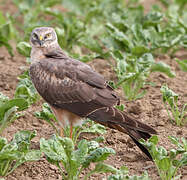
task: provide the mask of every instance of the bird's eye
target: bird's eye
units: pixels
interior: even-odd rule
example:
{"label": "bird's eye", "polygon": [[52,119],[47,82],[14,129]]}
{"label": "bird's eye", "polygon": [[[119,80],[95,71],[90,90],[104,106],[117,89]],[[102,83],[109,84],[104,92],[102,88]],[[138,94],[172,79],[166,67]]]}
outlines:
{"label": "bird's eye", "polygon": [[45,35],[44,38],[45,39],[47,39],[51,37],[52,36],[51,33],[49,33]]}
{"label": "bird's eye", "polygon": [[33,33],[33,37],[34,39],[38,39],[38,35],[35,33]]}

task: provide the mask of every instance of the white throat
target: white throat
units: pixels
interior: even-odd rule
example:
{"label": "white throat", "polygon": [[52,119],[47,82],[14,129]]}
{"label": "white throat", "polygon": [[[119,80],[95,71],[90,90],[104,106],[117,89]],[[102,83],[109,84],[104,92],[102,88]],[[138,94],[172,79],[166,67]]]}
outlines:
{"label": "white throat", "polygon": [[31,60],[31,64],[39,61],[45,57],[44,54],[43,49],[42,48],[32,47],[31,54],[30,53]]}

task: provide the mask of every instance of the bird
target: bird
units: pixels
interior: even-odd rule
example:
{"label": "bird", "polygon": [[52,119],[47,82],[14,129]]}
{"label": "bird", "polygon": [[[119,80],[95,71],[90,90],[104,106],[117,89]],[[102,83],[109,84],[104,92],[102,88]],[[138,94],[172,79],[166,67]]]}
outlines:
{"label": "bird", "polygon": [[144,153],[151,159],[153,159],[146,147],[138,141],[142,138],[145,140],[149,139],[152,134],[157,134],[156,130],[129,115],[127,112],[118,110],[115,106],[120,104],[120,99],[113,89],[108,83],[102,75],[98,73],[85,63],[70,57],[63,51],[58,43],[57,35],[53,27],[37,27],[31,32],[30,41],[31,47],[32,47],[30,56],[31,60],[31,64],[29,68],[29,73],[33,84],[40,95],[50,106],[59,123],[60,128],[63,129],[66,125],[70,126],[70,136],[72,136],[72,130],[74,125],[81,124],[83,120],[87,118],[112,129],[115,129],[128,135],[140,149]]}

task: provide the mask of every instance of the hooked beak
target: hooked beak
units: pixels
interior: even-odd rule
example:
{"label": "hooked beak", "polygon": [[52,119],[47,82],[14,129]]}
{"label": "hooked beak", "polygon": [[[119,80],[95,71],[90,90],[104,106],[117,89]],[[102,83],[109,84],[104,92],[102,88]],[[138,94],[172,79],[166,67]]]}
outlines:
{"label": "hooked beak", "polygon": [[42,36],[39,36],[38,42],[40,46],[43,46],[44,42],[44,40]]}

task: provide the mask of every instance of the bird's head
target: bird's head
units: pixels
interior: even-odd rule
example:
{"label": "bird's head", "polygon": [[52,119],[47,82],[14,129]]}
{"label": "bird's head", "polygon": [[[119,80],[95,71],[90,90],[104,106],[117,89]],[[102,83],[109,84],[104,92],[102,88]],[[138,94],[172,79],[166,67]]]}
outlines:
{"label": "bird's head", "polygon": [[58,42],[56,33],[54,29],[50,27],[38,27],[34,29],[31,34],[30,41],[32,47],[41,48],[51,48],[59,44],[58,43]]}

